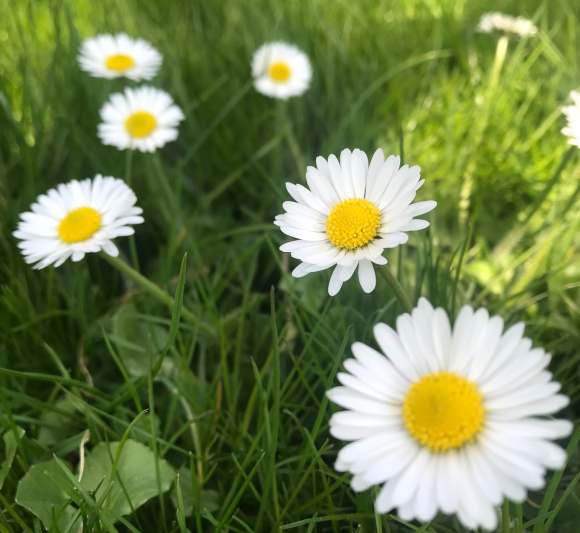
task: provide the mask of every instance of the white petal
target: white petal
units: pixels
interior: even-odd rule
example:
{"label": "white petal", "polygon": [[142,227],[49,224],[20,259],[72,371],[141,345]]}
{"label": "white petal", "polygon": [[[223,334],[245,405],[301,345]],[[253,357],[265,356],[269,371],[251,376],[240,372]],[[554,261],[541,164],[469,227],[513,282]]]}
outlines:
{"label": "white petal", "polygon": [[342,286],[343,282],[341,278],[341,268],[338,264],[333,271],[331,277],[329,281],[328,290],[328,294],[331,296],[335,296],[340,290]]}
{"label": "white petal", "polygon": [[419,380],[419,374],[409,359],[408,355],[402,345],[397,333],[384,323],[378,323],[373,330],[377,342],[385,354],[391,361],[397,370],[409,380],[413,382]]}
{"label": "white petal", "polygon": [[363,260],[359,262],[358,271],[358,276],[361,287],[366,294],[371,293],[375,289],[376,285],[376,276],[371,262],[367,260]]}
{"label": "white petal", "polygon": [[418,489],[421,482],[421,478],[423,470],[427,466],[430,452],[425,448],[421,448],[415,457],[412,462],[395,482],[396,484],[393,495],[393,502],[397,507],[405,504],[412,498]]}

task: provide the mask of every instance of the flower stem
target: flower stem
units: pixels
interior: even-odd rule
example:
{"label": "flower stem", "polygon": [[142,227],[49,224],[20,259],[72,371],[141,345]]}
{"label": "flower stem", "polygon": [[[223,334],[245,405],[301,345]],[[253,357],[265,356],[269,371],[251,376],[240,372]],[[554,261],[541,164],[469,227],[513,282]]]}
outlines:
{"label": "flower stem", "polygon": [[[123,274],[129,278],[152,296],[165,305],[170,309],[174,309],[175,301],[173,297],[118,257],[109,256],[108,254],[101,254],[103,258],[107,260],[110,264]],[[184,307],[180,311],[184,318],[193,325],[199,327],[211,335],[215,334],[214,330],[207,324],[201,320],[189,310]]]}
{"label": "flower stem", "polygon": [[[129,149],[126,153],[125,168],[125,180],[128,186],[131,187],[132,172],[133,164],[133,150]],[[134,234],[129,237],[130,255],[131,261],[136,270],[139,271],[140,269]]]}
{"label": "flower stem", "polygon": [[402,287],[400,283],[389,268],[387,267],[378,269],[392,290],[400,304],[403,309],[407,312],[411,312],[413,308]]}
{"label": "flower stem", "polygon": [[126,153],[125,164],[125,181],[127,182],[128,186],[131,186],[132,175],[133,151],[132,149],[128,149]]}

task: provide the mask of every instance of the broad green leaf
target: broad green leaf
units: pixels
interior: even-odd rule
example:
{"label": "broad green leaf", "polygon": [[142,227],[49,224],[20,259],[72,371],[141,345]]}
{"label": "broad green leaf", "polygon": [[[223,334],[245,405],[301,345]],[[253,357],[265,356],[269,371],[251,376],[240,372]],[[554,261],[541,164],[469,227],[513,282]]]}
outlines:
{"label": "broad green leaf", "polygon": [[133,304],[126,304],[118,310],[113,318],[112,339],[123,362],[129,374],[135,377],[146,375],[154,363],[159,352],[166,344],[168,337],[168,333],[166,329],[160,326],[146,323],[139,316]]}
{"label": "broad green leaf", "polygon": [[54,409],[47,409],[41,415],[41,419],[42,425],[39,431],[38,438],[38,442],[44,446],[51,447],[58,443],[60,443],[67,438],[79,432],[83,429],[78,422],[74,420],[73,415],[78,408],[78,402],[72,396],[68,395],[54,403]]}
{"label": "broad green leaf", "polygon": [[[205,508],[212,513],[219,508],[219,496],[216,490],[208,489],[203,489],[199,497],[196,496],[194,486],[196,479],[192,477],[191,470],[183,466],[179,471],[179,484],[183,501],[183,507],[185,516],[190,516],[195,508],[202,512]],[[172,499],[177,508],[177,496],[174,491]]]}
{"label": "broad green leaf", "polygon": [[48,531],[66,531],[71,524],[76,513],[75,508],[70,504],[73,491],[73,486],[54,459],[49,461],[33,465],[19,482],[16,494],[16,502],[27,509],[39,518]]}
{"label": "broad green leaf", "polygon": [[12,465],[20,441],[25,432],[23,428],[17,427],[15,429],[11,429],[5,432],[3,436],[4,446],[4,459],[0,466],[0,489],[1,489]]}
{"label": "broad green leaf", "polygon": [[193,409],[195,413],[201,413],[208,409],[211,400],[214,396],[210,394],[211,390],[211,385],[197,376],[187,367],[180,365],[177,368],[173,376],[175,386],[182,398],[186,400]]}
{"label": "broad green leaf", "polygon": [[88,456],[81,484],[88,491],[95,492],[95,498],[99,503],[108,520],[114,522],[123,516],[131,513],[150,499],[169,489],[175,477],[175,470],[163,459],[158,459],[159,482],[156,476],[156,458],[152,451],[141,443],[131,440],[123,442],[99,443]]}

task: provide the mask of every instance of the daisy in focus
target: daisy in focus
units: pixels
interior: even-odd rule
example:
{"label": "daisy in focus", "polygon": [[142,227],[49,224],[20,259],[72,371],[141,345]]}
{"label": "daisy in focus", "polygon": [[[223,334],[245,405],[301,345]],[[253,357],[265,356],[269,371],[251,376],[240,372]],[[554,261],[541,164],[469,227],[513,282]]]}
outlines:
{"label": "daisy in focus", "polygon": [[562,132],[568,139],[569,144],[580,148],[580,92],[576,91],[571,91],[570,96],[573,104],[562,108],[562,109],[567,121],[567,125],[562,130]]}
{"label": "daisy in focus", "polygon": [[112,94],[100,111],[102,122],[98,127],[98,135],[104,144],[114,146],[121,150],[134,149],[144,152],[153,152],[167,143],[176,139],[178,135],[177,127],[184,118],[183,113],[166,92],[147,86],[134,89],[126,88],[123,93]]}
{"label": "daisy in focus", "polygon": [[114,78],[125,77],[135,81],[151,79],[155,76],[162,62],[162,55],[147,42],[141,39],[133,39],[126,34],[122,33],[116,35],[102,34],[84,41],[79,54],[79,62],[81,69],[96,77],[109,79]]}
{"label": "daisy in focus", "polygon": [[114,238],[135,234],[132,225],[143,223],[142,209],[135,205],[137,199],[133,191],[120,179],[98,175],[94,179],[74,180],[58,186],[39,196],[29,212],[21,213],[17,230],[12,234],[21,241],[18,245],[27,263],[32,264],[33,268],[41,269],[51,265],[58,267],[70,258],[74,261],[81,261],[87,253],[103,251],[112,256],[117,256],[119,252],[113,241]]}
{"label": "daisy in focus", "polygon": [[382,353],[362,343],[353,343],[352,350],[354,357],[344,362],[345,372],[337,374],[341,385],[327,392],[329,399],[347,410],[332,415],[329,432],[336,438],[350,442],[339,451],[335,467],[339,471],[352,472],[352,489],[361,491],[378,484],[383,484],[375,503],[376,512],[386,513],[396,508],[402,520],[431,521],[438,511],[456,515],[466,528],[495,530],[497,523],[497,508],[505,497],[517,502],[524,502],[527,490],[538,490],[544,486],[547,469],[561,469],[566,463],[566,452],[552,441],[566,437],[573,431],[571,422],[545,418],[566,406],[570,400],[558,392],[560,387],[547,369],[551,357],[524,336],[524,325],[519,323],[505,330],[502,319],[482,309],[462,308],[452,329],[443,309],[435,309],[422,297],[412,313],[398,316],[396,331],[385,324],[376,324],[374,334]]}
{"label": "daisy in focus", "polygon": [[500,31],[506,33],[510,33],[522,37],[533,36],[538,32],[538,28],[531,20],[521,17],[515,17],[501,13],[495,12],[483,14],[478,25],[478,31],[485,33],[490,33],[494,31]]}
{"label": "daisy in focus", "polygon": [[296,239],[284,244],[279,248],[302,262],[291,273],[298,278],[317,271],[333,268],[328,288],[329,295],[336,295],[358,268],[358,279],[364,292],[371,293],[377,284],[373,264],[386,265],[387,259],[382,255],[384,250],[406,243],[408,239],[406,232],[420,230],[429,226],[429,222],[414,218],[433,210],[437,203],[433,201],[412,203],[422,183],[419,166],[400,166],[399,156],[385,158],[382,149],[376,150],[369,164],[367,155],[359,149],[344,149],[340,155],[340,160],[332,154],[328,159],[318,156],[315,167],[308,167],[306,174],[307,188],[299,184],[286,183],[286,187],[294,201],[283,202],[284,213],[276,216],[274,223],[287,235]]}
{"label": "daisy in focus", "polygon": [[284,99],[303,94],[309,87],[312,75],[312,69],[308,58],[305,53],[293,45],[281,42],[272,42],[262,46],[255,52],[252,62],[252,73],[256,90],[262,94],[275,98]]}

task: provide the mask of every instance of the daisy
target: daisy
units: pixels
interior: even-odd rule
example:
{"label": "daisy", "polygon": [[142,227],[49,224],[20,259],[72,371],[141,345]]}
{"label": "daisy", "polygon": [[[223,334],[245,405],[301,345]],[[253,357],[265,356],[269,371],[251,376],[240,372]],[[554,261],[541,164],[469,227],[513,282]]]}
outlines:
{"label": "daisy", "polygon": [[102,142],[107,145],[112,145],[121,150],[134,149],[144,152],[152,152],[177,138],[178,134],[177,126],[185,118],[179,107],[175,105],[171,97],[165,92],[151,87],[145,86],[136,89],[126,88],[123,93],[112,94],[101,110],[100,114],[103,122],[98,126],[98,134]]}
{"label": "daisy", "polygon": [[538,31],[538,29],[532,21],[522,17],[516,17],[496,12],[483,14],[478,25],[478,31],[486,33],[490,33],[496,30],[517,35],[523,37],[535,35]]}
{"label": "daisy", "polygon": [[123,33],[116,35],[102,34],[84,41],[78,58],[81,69],[95,77],[112,78],[126,77],[133,80],[145,80],[153,78],[157,72],[162,62],[162,55],[147,42],[141,39],[133,39]]}
{"label": "daisy", "polygon": [[576,91],[572,91],[569,96],[574,104],[561,108],[567,120],[567,124],[565,128],[562,129],[562,133],[569,138],[569,144],[580,147],[580,92]]}
{"label": "daisy", "polygon": [[70,258],[74,261],[81,261],[86,253],[103,251],[112,256],[117,256],[119,252],[112,240],[117,237],[131,235],[135,232],[131,225],[143,223],[142,209],[135,205],[137,199],[133,191],[120,179],[98,175],[94,179],[74,180],[58,186],[39,196],[29,212],[21,213],[17,230],[12,234],[21,241],[18,245],[27,263],[32,264],[33,268],[41,269],[51,265],[58,267]]}
{"label": "daisy", "polygon": [[350,442],[339,451],[335,468],[353,474],[352,488],[359,492],[377,484],[383,484],[375,503],[376,512],[385,513],[396,508],[402,520],[431,521],[438,511],[456,515],[466,527],[493,530],[497,525],[497,508],[505,497],[518,502],[525,501],[527,491],[544,487],[546,470],[563,468],[566,460],[565,450],[551,441],[568,436],[573,428],[569,421],[546,419],[568,404],[568,398],[558,393],[560,386],[546,369],[551,357],[540,348],[533,348],[531,340],[523,336],[524,326],[521,322],[505,330],[501,317],[491,317],[485,309],[474,310],[468,306],[462,307],[453,329],[443,309],[435,309],[422,297],[412,313],[399,316],[396,331],[385,324],[375,325],[374,336],[383,353],[357,341],[352,347],[353,358],[344,361],[345,372],[336,376],[342,385],[328,391],[329,400],[348,410],[334,414],[330,421],[330,432],[336,438]]}
{"label": "daisy", "polygon": [[292,272],[293,277],[302,277],[310,273],[334,267],[328,287],[329,295],[336,295],[345,281],[349,280],[358,266],[358,279],[364,292],[371,293],[377,284],[373,264],[384,265],[388,262],[382,254],[386,248],[393,248],[408,241],[406,232],[424,229],[429,225],[428,221],[413,218],[431,211],[437,204],[433,201],[425,201],[412,204],[418,190],[423,184],[418,166],[400,166],[400,157],[390,155],[386,160],[382,149],[377,149],[369,163],[366,153],[358,149],[352,150],[346,149],[340,153],[340,160],[332,154],[327,160],[320,156],[316,160],[316,167],[308,167],[306,174],[307,188],[299,184],[286,183],[286,187],[294,201],[283,202],[284,213],[275,217],[275,223],[283,232],[296,240],[283,244],[280,249],[302,262]]}
{"label": "daisy", "polygon": [[281,42],[271,42],[263,45],[255,52],[252,63],[252,72],[256,90],[263,94],[274,98],[285,99],[303,94],[309,87],[312,75],[310,62],[306,54],[293,45]]}

